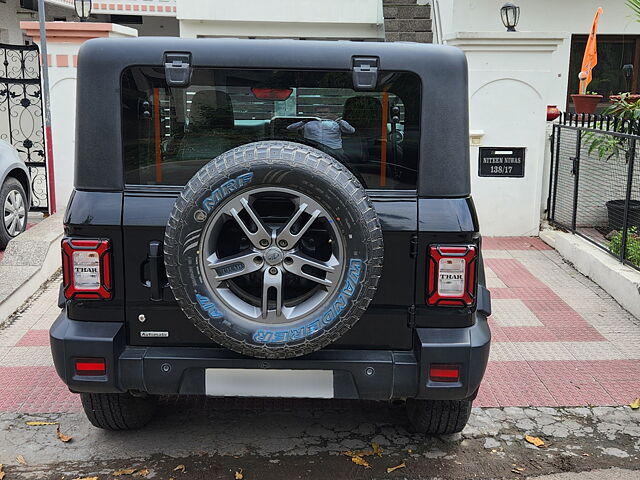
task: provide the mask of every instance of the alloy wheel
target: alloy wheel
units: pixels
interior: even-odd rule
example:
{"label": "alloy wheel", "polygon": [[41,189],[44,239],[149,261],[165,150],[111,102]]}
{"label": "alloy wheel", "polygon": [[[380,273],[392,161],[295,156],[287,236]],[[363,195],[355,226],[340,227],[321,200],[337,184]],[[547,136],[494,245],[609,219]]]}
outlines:
{"label": "alloy wheel", "polygon": [[323,304],[325,299],[334,292],[343,273],[343,242],[335,225],[336,221],[319,202],[302,193],[286,188],[257,188],[243,193],[226,202],[206,224],[200,247],[200,263],[210,292],[219,300],[249,320],[267,324],[286,324],[310,313]]}
{"label": "alloy wheel", "polygon": [[26,220],[26,208],[24,200],[21,194],[18,190],[10,190],[4,202],[3,215],[4,225],[6,230],[13,238],[23,231]]}

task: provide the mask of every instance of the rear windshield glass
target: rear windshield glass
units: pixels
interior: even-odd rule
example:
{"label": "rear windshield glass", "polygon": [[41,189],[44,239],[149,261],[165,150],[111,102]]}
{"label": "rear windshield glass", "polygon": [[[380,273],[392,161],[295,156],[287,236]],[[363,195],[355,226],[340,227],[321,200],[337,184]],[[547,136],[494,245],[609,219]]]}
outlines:
{"label": "rear windshield glass", "polygon": [[122,83],[122,111],[126,184],[182,186],[208,161],[226,151],[240,145],[261,140],[288,140],[307,144],[326,151],[347,166],[368,189],[416,189],[419,142],[420,80],[415,74],[404,72],[380,72],[377,92],[354,91],[352,72],[330,71],[236,70],[202,68],[194,69],[191,85],[185,88],[169,88],[165,82],[164,69],[152,67],[131,67],[124,72]]}

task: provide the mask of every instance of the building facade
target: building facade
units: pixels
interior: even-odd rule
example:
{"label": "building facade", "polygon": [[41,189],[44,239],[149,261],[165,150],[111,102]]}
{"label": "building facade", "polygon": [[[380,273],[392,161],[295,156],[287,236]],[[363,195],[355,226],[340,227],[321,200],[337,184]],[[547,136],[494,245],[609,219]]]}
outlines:
{"label": "building facade", "polygon": [[[601,5],[604,10],[599,27],[599,60],[589,90],[603,95],[602,109],[609,95],[625,91],[637,92],[640,80],[640,25],[622,0],[520,0],[521,13],[516,32],[506,32],[500,18],[501,0],[330,0],[319,3],[308,0],[238,0],[234,2],[181,0],[113,0],[93,2],[91,23],[120,25],[129,29],[113,28],[108,35],[146,36],[151,35],[198,37],[290,38],[371,41],[410,41],[442,43],[459,47],[466,52],[469,64],[470,139],[472,187],[484,235],[536,235],[546,205],[549,165],[549,126],[545,118],[547,105],[556,105],[562,110],[572,110],[570,94],[575,92],[583,50],[596,8]],[[7,0],[0,4],[0,38],[9,43],[23,43],[30,38],[19,26],[20,21],[35,19],[37,15],[31,8],[36,0]],[[73,156],[73,105],[51,105],[54,112],[54,148],[59,170],[67,171]],[[486,176],[481,170],[481,159],[494,152],[523,151],[521,176]],[[75,82],[74,51],[79,47],[58,42],[55,48],[64,53],[52,52],[50,63],[66,93],[59,98],[69,98]],[[47,20],[76,21],[72,0],[47,0]],[[69,174],[66,179],[60,177],[59,204],[64,204],[72,185]]]}
{"label": "building facade", "polygon": [[[574,111],[570,94],[577,93],[579,73],[587,37],[597,8],[602,5],[604,11],[600,18],[598,33],[598,64],[593,71],[593,80],[587,90],[603,95],[600,111],[609,104],[608,96],[626,91],[637,92],[640,67],[640,24],[622,0],[542,0],[517,2],[521,9],[517,32],[507,32],[499,17],[502,0],[431,0],[435,42],[457,46],[465,51],[469,64],[472,191],[484,233],[494,235],[536,235],[547,204],[550,165],[550,125],[545,121],[547,105],[556,105],[563,111]],[[487,151],[500,148],[503,152],[523,148],[524,171],[522,176],[483,176],[480,171],[481,158]]]}

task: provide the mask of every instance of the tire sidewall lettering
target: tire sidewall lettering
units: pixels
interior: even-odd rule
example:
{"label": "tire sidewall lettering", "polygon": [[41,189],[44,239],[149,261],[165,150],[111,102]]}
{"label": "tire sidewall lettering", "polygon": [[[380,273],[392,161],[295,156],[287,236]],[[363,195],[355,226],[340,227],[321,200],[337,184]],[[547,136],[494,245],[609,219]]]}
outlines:
{"label": "tire sidewall lettering", "polygon": [[[308,352],[322,348],[324,333],[338,331],[340,335],[356,322],[370,301],[381,267],[381,256],[371,263],[373,243],[382,248],[380,225],[372,238],[370,230],[370,219],[363,216],[360,202],[368,200],[362,187],[333,159],[318,151],[296,144],[283,142],[297,150],[327,157],[321,163],[301,162],[298,169],[298,151],[294,161],[283,156],[278,158],[263,158],[249,151],[241,155],[235,151],[249,149],[251,144],[229,151],[203,167],[186,186],[172,213],[173,220],[169,222],[164,249],[176,259],[166,266],[175,274],[169,275],[170,285],[187,317],[206,335],[214,341],[241,353],[248,353],[263,358],[272,358],[273,352],[283,358],[292,356],[288,347]],[[226,304],[212,292],[202,268],[207,268],[200,256],[204,234],[207,230],[208,221],[227,203],[246,191],[269,186],[297,191],[309,196],[322,205],[330,215],[343,241],[343,263],[339,286],[324,303],[305,316],[285,325],[268,325],[244,316]],[[317,170],[319,166],[326,166],[325,162],[335,162],[335,169]],[[375,275],[372,289],[371,274]]]}

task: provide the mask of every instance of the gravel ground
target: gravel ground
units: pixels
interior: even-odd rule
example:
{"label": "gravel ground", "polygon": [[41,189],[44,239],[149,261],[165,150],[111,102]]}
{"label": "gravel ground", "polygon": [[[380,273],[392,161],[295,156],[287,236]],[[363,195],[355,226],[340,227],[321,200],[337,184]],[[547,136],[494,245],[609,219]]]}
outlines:
{"label": "gravel ground", "polygon": [[[96,476],[100,479],[112,479],[115,471],[126,468],[149,471],[145,478],[168,479],[231,479],[241,470],[244,479],[411,478],[547,478],[556,480],[585,479],[640,479],[640,417],[640,413],[627,407],[559,408],[476,408],[466,429],[461,434],[428,438],[409,432],[402,407],[363,402],[286,400],[224,400],[193,398],[163,401],[157,418],[145,429],[135,432],[106,432],[93,428],[81,414],[28,415],[11,413],[0,414],[0,462],[5,464],[6,479],[71,479]],[[370,468],[356,465],[343,451],[370,448],[371,442],[379,443],[383,449],[382,456],[365,456]],[[25,424],[33,419],[59,422],[62,432],[73,437],[71,442],[63,443],[56,437],[56,425],[33,427]],[[545,447],[535,447],[524,440],[525,435],[537,436],[545,442]],[[407,466],[389,474],[386,469],[402,463]],[[25,466],[15,459],[20,455],[27,461]],[[185,472],[173,470],[179,465],[185,465]]]}

